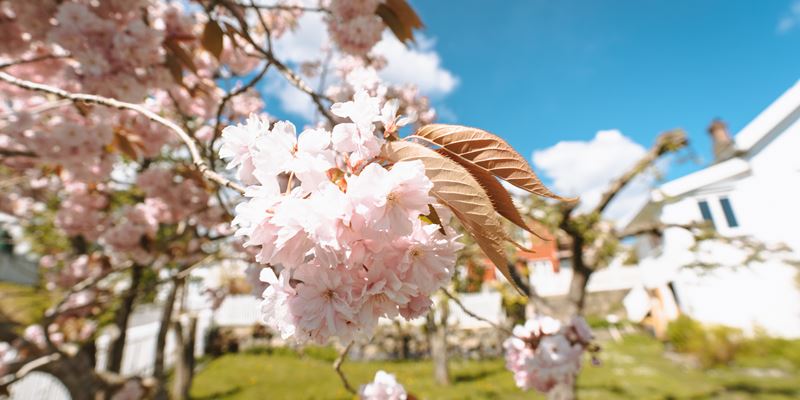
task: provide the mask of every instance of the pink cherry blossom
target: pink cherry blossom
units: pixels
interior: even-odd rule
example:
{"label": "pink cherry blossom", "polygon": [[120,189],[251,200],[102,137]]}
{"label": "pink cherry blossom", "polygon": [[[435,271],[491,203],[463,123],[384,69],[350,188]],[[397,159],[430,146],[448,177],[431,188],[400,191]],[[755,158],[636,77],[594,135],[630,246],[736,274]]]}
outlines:
{"label": "pink cherry blossom", "polygon": [[264,322],[269,326],[278,331],[283,339],[289,338],[295,335],[296,330],[297,318],[290,312],[290,303],[297,295],[296,290],[290,286],[289,273],[282,274],[277,278],[272,268],[263,268],[260,274],[260,280],[269,285],[263,293],[262,311],[264,318]]}
{"label": "pink cherry blossom", "polygon": [[[529,320],[523,325],[517,325],[513,331],[513,336],[507,339],[503,345],[506,352],[506,366],[513,374],[517,386],[525,390],[532,389],[547,393],[559,387],[573,385],[581,366],[581,356],[589,344],[589,341],[573,340],[571,332],[579,330],[591,337],[588,326],[578,328],[572,324],[564,326],[557,320],[546,316],[541,316]],[[582,319],[573,319],[573,322],[581,323]]]}
{"label": "pink cherry blossom", "polygon": [[368,384],[362,386],[359,391],[359,398],[363,400],[406,400],[408,397],[404,387],[398,382],[395,376],[384,371],[381,370],[376,373],[374,380]]}

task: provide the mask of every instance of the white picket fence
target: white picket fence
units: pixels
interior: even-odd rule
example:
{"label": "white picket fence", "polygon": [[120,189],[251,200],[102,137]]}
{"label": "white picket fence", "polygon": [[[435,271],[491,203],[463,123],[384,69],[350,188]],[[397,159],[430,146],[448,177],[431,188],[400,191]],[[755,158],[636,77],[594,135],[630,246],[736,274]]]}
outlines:
{"label": "white picket fence", "polygon": [[[156,351],[157,334],[160,326],[160,309],[144,307],[135,311],[131,318],[131,325],[127,331],[126,345],[124,350],[121,371],[123,375],[148,376],[152,374]],[[199,356],[203,355],[207,334],[213,324],[220,327],[244,327],[262,323],[260,311],[260,299],[248,295],[228,296],[215,312],[203,311],[198,314],[195,355]],[[70,396],[63,385],[52,375],[40,372],[34,372],[9,387],[12,400],[69,400]],[[501,322],[504,317],[500,294],[496,292],[482,292],[471,294],[460,294],[459,299],[472,312],[495,323]],[[472,329],[490,326],[485,322],[476,320],[465,313],[455,304],[451,302],[449,323],[462,329]],[[108,334],[104,334],[97,338],[97,370],[106,369],[108,350],[112,337]],[[175,340],[174,333],[170,331],[167,338],[165,353],[165,361],[169,367],[175,360]],[[423,324],[425,319],[419,318],[411,324]],[[392,323],[388,319],[381,323]]]}

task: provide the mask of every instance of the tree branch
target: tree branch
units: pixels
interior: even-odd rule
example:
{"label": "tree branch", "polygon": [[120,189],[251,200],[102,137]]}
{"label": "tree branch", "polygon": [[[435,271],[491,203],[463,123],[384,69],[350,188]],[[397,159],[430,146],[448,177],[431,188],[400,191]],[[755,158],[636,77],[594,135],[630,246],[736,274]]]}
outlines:
{"label": "tree branch", "polygon": [[300,6],[283,4],[267,5],[259,5],[251,3],[250,5],[238,3],[236,4],[241,7],[261,10],[276,11],[292,11],[313,12],[317,12],[329,14],[331,13],[328,9],[321,7],[316,7]]}
{"label": "tree branch", "polygon": [[290,68],[276,58],[271,48],[265,49],[257,43],[247,30],[247,23],[243,15],[235,10],[236,5],[224,0],[220,0],[220,5],[227,9],[240,24],[241,29],[235,31],[258,51],[267,61],[271,62],[282,75],[296,88],[309,95],[320,113],[328,120],[331,125],[335,124],[336,119],[322,100],[331,100],[317,93],[298,75]]}
{"label": "tree branch", "polygon": [[447,297],[451,300],[465,313],[471,317],[478,320],[486,323],[496,329],[513,336],[513,332],[510,330],[476,314],[468,309],[463,304],[458,298],[451,294],[448,290],[443,287],[441,290],[445,295]]}
{"label": "tree branch", "polygon": [[[209,145],[209,150],[213,152],[214,145],[220,134],[221,130],[221,118],[225,107],[230,100],[243,93],[257,84],[267,72],[271,64],[272,63],[267,62],[259,73],[244,85],[228,92],[222,99],[217,109],[216,116],[212,139]],[[210,157],[212,168],[214,164],[214,157]]]}
{"label": "tree branch", "polygon": [[343,371],[342,372],[341,367],[345,360],[354,342],[350,342],[340,353],[336,360],[334,361],[333,366],[334,369],[338,375],[345,389],[352,394],[356,394],[357,392],[351,385]]}
{"label": "tree branch", "polygon": [[656,161],[660,157],[664,154],[677,151],[684,147],[688,144],[688,140],[684,131],[680,129],[675,129],[661,134],[657,139],[655,144],[633,167],[620,177],[614,180],[602,195],[600,201],[594,208],[593,212],[600,214],[605,210],[610,203],[628,183]]}
{"label": "tree branch", "polygon": [[17,150],[10,149],[4,148],[0,148],[0,157],[23,157],[34,158],[38,156],[31,151]]}
{"label": "tree branch", "polygon": [[185,130],[173,122],[139,105],[91,94],[73,93],[51,86],[20,79],[0,71],[0,80],[21,88],[50,94],[76,102],[95,104],[118,109],[131,110],[141,114],[153,121],[165,126],[174,132],[189,150],[192,161],[196,168],[209,180],[221,186],[230,188],[242,194],[246,191],[242,186],[231,181],[210,169],[202,157],[196,142]]}
{"label": "tree branch", "polygon": [[28,362],[18,369],[15,373],[0,377],[0,392],[5,391],[7,387],[23,378],[31,372],[35,371],[43,366],[58,360],[62,357],[60,353],[51,353],[44,356],[39,357]]}
{"label": "tree branch", "polygon": [[69,56],[65,55],[45,54],[47,55],[43,55],[34,57],[27,59],[15,60],[7,62],[0,64],[0,70],[19,65],[23,65],[37,62],[42,61],[55,59],[66,58]]}
{"label": "tree branch", "polygon": [[682,228],[691,231],[698,229],[704,229],[709,227],[708,223],[703,222],[701,223],[678,224],[656,223],[634,229],[624,231],[618,234],[617,236],[619,240],[646,234],[652,234],[661,235],[667,228]]}

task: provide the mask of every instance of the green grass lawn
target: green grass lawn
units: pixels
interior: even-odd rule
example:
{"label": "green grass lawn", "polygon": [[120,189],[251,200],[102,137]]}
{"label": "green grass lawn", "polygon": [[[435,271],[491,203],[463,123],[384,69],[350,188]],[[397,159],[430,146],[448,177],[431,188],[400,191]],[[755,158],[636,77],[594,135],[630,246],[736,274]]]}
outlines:
{"label": "green grass lawn", "polygon": [[43,290],[31,287],[19,285],[7,282],[0,282],[0,319],[7,319],[24,326],[36,322],[44,313],[50,302],[49,297],[49,293]]}
{"label": "green grass lawn", "polygon": [[[775,364],[765,363],[764,359],[757,359],[753,366],[746,362],[735,367],[717,368],[708,370],[692,369],[663,357],[663,344],[643,335],[628,336],[622,343],[606,343],[600,356],[603,363],[598,367],[586,366],[579,380],[580,399],[800,399],[800,375],[796,365],[775,360]],[[210,361],[196,376],[191,394],[194,399],[353,399],[345,392],[331,367],[332,351],[325,349],[316,349],[301,357],[285,351],[268,354],[230,354]],[[432,382],[432,367],[430,362],[348,362],[342,367],[354,386],[370,381],[377,370],[382,369],[395,374],[406,389],[423,399],[534,399],[543,397],[531,392],[522,392],[515,387],[510,373],[506,371],[502,360],[467,361],[454,360],[450,363],[454,384],[450,387],[439,387]],[[778,365],[782,367],[765,369],[765,365]]]}

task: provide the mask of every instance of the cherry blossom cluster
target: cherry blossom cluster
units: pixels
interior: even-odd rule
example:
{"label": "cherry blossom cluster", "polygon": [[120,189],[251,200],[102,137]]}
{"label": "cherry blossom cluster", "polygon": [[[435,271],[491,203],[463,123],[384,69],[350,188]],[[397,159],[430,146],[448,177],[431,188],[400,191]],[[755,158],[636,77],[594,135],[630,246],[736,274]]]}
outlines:
{"label": "cherry blossom cluster", "polygon": [[55,224],[60,228],[69,236],[76,236],[81,235],[87,240],[94,241],[101,235],[106,225],[106,215],[104,211],[108,204],[108,199],[103,193],[97,190],[91,190],[85,184],[79,183],[67,186],[67,196],[61,204],[56,217]]}
{"label": "cherry blossom cluster", "polygon": [[271,267],[262,270],[261,279],[271,285],[264,291],[263,313],[266,323],[280,332],[284,338],[293,337],[297,340],[323,342],[334,335],[344,340],[371,335],[380,316],[414,318],[426,312],[431,305],[430,294],[449,281],[455,261],[455,253],[462,246],[447,225],[448,215],[444,208],[437,205],[444,227],[424,222],[421,216],[428,214],[435,200],[430,194],[433,184],[426,176],[423,164],[417,161],[383,165],[378,157],[383,141],[375,122],[381,122],[384,127],[398,124],[395,101],[384,104],[364,91],[358,91],[352,101],[334,104],[331,109],[334,114],[350,121],[336,124],[331,131],[310,128],[297,135],[294,125],[287,122],[270,123],[253,115],[246,123],[225,128],[220,156],[229,160],[228,167],[237,169],[237,176],[248,185],[247,201],[237,207],[234,223],[238,228],[237,234],[246,238],[245,246],[259,246],[256,261],[282,269],[279,278]]}
{"label": "cherry blossom cluster", "polygon": [[328,30],[332,39],[342,51],[355,55],[366,55],[381,38],[382,32],[385,26],[380,17],[376,14],[376,10],[383,0],[331,0],[329,8],[331,12],[328,22]]}
{"label": "cherry blossom cluster", "polygon": [[90,3],[64,2],[59,6],[54,16],[57,26],[49,32],[49,40],[67,51],[79,62],[79,66],[74,70],[74,74],[89,91],[123,100],[140,101],[146,95],[149,81],[167,78],[159,66],[165,57],[161,46],[164,36],[163,30],[153,29],[146,22],[144,11],[148,2],[144,0],[136,1],[115,1],[97,2],[94,6]]}
{"label": "cherry blossom cluster", "polygon": [[372,95],[385,99],[393,99],[402,114],[408,116],[410,122],[415,122],[421,125],[432,123],[436,116],[436,112],[431,106],[427,97],[420,95],[418,88],[412,84],[391,84],[382,80],[379,75],[379,71],[386,66],[386,60],[381,56],[373,54],[368,61],[361,57],[345,56],[337,60],[335,64],[335,69],[338,80],[336,84],[330,85],[326,91],[326,95],[334,100],[343,102],[352,98],[357,91],[364,90]]}
{"label": "cherry blossom cluster", "polygon": [[43,162],[63,169],[62,176],[70,180],[91,181],[96,182],[109,174],[112,167],[112,159],[105,148],[113,141],[113,133],[111,125],[106,122],[102,113],[91,117],[84,117],[74,113],[65,113],[54,117],[34,122],[30,121],[22,126],[6,130],[11,140],[23,145],[37,155]]}
{"label": "cherry blossom cluster", "polygon": [[145,204],[152,212],[155,218],[160,222],[172,224],[182,220],[205,207],[208,202],[209,197],[203,186],[193,179],[184,179],[180,176],[176,177],[175,171],[164,168],[151,168],[139,174],[137,178],[137,185],[145,194]]}
{"label": "cherry blossom cluster", "polygon": [[582,317],[574,317],[570,323],[565,325],[555,319],[545,316],[540,316],[529,320],[523,325],[517,325],[513,330],[513,335],[502,344],[505,350],[506,366],[513,374],[517,386],[524,390],[536,389],[541,392],[549,392],[555,388],[572,385],[580,369],[582,353],[589,348],[593,337],[590,328]]}
{"label": "cherry blossom cluster", "polygon": [[381,370],[376,373],[373,381],[360,387],[358,395],[361,400],[406,400],[408,396],[404,387],[399,383],[394,375]]}

